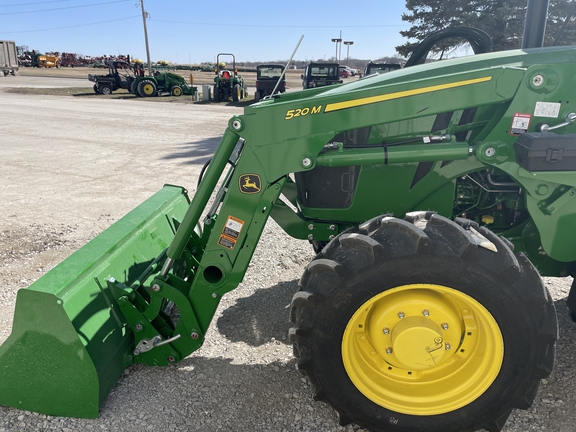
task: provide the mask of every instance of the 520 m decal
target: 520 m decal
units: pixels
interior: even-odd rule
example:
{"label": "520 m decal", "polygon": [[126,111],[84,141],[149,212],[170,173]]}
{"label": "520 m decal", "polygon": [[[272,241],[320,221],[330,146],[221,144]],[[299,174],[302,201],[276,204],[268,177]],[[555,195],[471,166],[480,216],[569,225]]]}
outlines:
{"label": "520 m decal", "polygon": [[311,108],[305,107],[307,108],[300,108],[296,109],[288,110],[285,116],[285,120],[290,120],[294,118],[299,117],[320,113],[322,108],[322,105],[318,106],[316,106]]}

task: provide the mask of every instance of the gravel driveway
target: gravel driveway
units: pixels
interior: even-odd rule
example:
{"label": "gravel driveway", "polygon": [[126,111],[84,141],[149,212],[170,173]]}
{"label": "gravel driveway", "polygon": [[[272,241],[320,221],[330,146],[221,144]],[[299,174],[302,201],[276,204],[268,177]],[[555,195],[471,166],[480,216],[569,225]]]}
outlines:
{"label": "gravel driveway", "polygon": [[[153,103],[142,101],[10,94],[0,91],[0,344],[8,337],[11,327],[16,291],[28,285],[167,183],[183,185],[193,194],[200,167],[211,156],[230,117],[242,109],[222,105]],[[203,347],[176,365],[162,368],[130,366],[103,405],[99,418],[91,420],[51,417],[0,406],[0,431],[103,431],[190,430],[217,431],[352,431],[358,428],[338,426],[335,412],[325,404],[312,401],[313,393],[307,381],[295,370],[291,347],[287,340],[289,304],[304,266],[313,256],[310,245],[286,236],[274,222],[270,220],[242,285],[223,298]],[[573,416],[574,408],[576,329],[565,311],[565,300],[572,280],[548,278],[546,282],[556,302],[560,326],[556,371],[542,385],[533,407],[528,411],[515,411],[503,430],[507,432],[544,431],[575,431]]]}

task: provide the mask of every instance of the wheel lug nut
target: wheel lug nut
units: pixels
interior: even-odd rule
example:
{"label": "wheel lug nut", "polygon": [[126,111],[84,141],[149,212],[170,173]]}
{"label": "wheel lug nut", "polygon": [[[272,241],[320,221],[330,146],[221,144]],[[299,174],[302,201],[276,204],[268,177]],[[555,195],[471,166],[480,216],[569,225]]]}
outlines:
{"label": "wheel lug nut", "polygon": [[401,319],[403,319],[405,316],[404,312],[400,311],[398,314],[398,317]]}
{"label": "wheel lug nut", "polygon": [[447,330],[449,328],[448,324],[444,322],[444,323],[441,324],[441,326],[443,330]]}
{"label": "wheel lug nut", "polygon": [[391,355],[393,351],[391,347],[387,347],[386,349],[386,353],[389,355]]}
{"label": "wheel lug nut", "polygon": [[423,316],[428,317],[430,314],[430,312],[426,309],[425,308],[422,312]]}
{"label": "wheel lug nut", "polygon": [[451,345],[448,343],[445,344],[445,349],[448,350],[450,350],[451,349]]}
{"label": "wheel lug nut", "polygon": [[388,332],[390,332],[388,327],[386,327],[383,329],[383,333],[387,335],[390,333]]}

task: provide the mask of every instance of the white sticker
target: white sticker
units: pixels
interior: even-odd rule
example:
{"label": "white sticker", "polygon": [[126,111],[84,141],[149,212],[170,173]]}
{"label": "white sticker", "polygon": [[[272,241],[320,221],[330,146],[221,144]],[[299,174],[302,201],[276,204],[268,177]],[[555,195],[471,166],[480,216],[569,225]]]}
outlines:
{"label": "white sticker", "polygon": [[532,115],[529,114],[515,113],[513,118],[512,123],[510,130],[510,135],[518,135],[524,133],[528,131]]}
{"label": "white sticker", "polygon": [[554,118],[558,118],[561,105],[560,103],[542,102],[537,102],[535,107],[534,116]]}

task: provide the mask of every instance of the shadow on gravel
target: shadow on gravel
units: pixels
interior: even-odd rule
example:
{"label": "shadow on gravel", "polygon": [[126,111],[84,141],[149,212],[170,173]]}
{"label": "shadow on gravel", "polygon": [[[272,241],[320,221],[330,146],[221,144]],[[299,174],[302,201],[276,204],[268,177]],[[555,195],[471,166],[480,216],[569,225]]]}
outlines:
{"label": "shadow on gravel", "polygon": [[268,289],[259,289],[251,296],[237,300],[236,304],[223,311],[222,316],[218,319],[216,324],[220,333],[233,342],[243,342],[252,346],[259,346],[269,342],[273,338],[285,344],[290,344],[287,337],[288,331],[291,326],[289,319],[291,301],[294,294],[298,289],[298,279],[287,282],[282,282]]}
{"label": "shadow on gravel", "polygon": [[214,137],[187,143],[178,146],[179,151],[177,153],[173,153],[163,157],[164,160],[172,160],[181,159],[183,164],[203,165],[206,161],[212,157],[220,141],[220,137]]}

